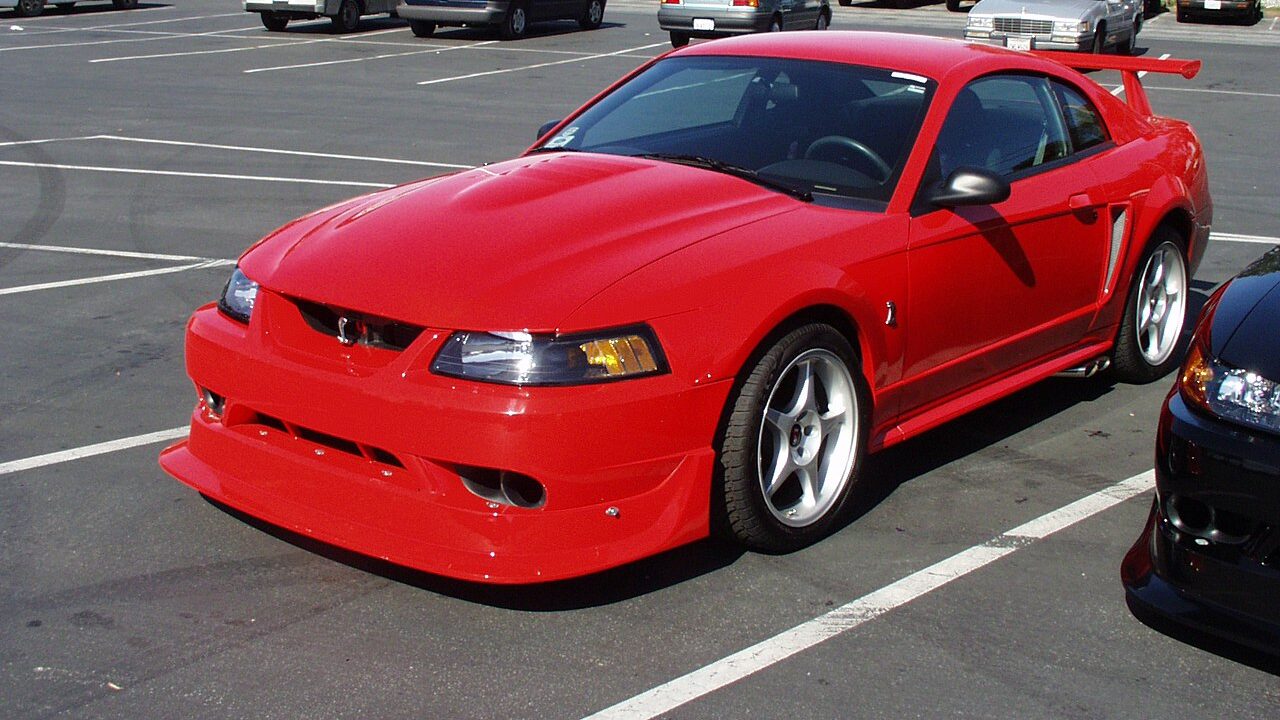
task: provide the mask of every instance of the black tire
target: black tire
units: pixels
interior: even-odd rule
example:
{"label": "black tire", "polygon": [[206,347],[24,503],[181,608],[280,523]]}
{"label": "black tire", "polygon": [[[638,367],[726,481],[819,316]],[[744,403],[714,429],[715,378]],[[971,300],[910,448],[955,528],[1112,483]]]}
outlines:
{"label": "black tire", "polygon": [[[846,338],[829,325],[815,323],[798,327],[779,339],[756,361],[729,400],[719,454],[719,470],[713,502],[717,515],[713,520],[718,529],[750,549],[768,552],[784,552],[800,548],[826,536],[839,522],[855,487],[867,445],[869,412],[869,393],[854,352]],[[776,392],[803,397],[795,384],[787,385],[793,369],[811,359],[819,359],[827,368],[843,368],[848,384],[839,390],[847,397],[855,425],[838,441],[847,445],[828,448],[828,433],[842,430],[826,430],[807,447],[813,426],[800,430],[804,420],[798,420],[789,434],[789,447],[779,448],[764,429],[765,417]],[[847,464],[833,466],[841,479],[822,502],[816,516],[799,525],[781,518],[795,511],[780,512],[778,497],[788,493],[787,484],[800,481],[788,475],[774,487],[773,499],[768,499],[761,477],[761,453],[770,454],[779,451],[802,457],[812,450],[809,461],[815,468],[806,472],[822,472],[824,452],[852,452]],[[829,412],[834,394],[830,389],[813,392],[813,398],[825,397]],[[835,387],[816,374],[813,387]],[[819,483],[811,479],[810,490]]]}
{"label": "black tire", "polygon": [[844,6],[851,6],[852,4],[852,0],[838,0],[839,5]]}
{"label": "black tire", "polygon": [[362,10],[357,0],[343,0],[339,7],[337,14],[331,18],[333,32],[344,33],[354,32],[360,24]]}
{"label": "black tire", "polygon": [[272,12],[262,12],[260,15],[263,26],[269,31],[276,32],[280,32],[285,30],[290,20],[288,16]]}
{"label": "black tire", "polygon": [[1181,8],[1176,9],[1176,21],[1179,23],[1184,23],[1189,21],[1189,14]]}
{"label": "black tire", "polygon": [[946,0],[945,4],[948,11],[953,12],[960,12],[960,0]]}
{"label": "black tire", "polygon": [[828,13],[821,10],[815,23],[815,30],[822,31],[827,30],[829,27],[830,19]]}
{"label": "black tire", "polygon": [[1103,53],[1105,49],[1105,25],[1099,25],[1095,32],[1091,50],[1092,53],[1097,54]]}
{"label": "black tire", "polygon": [[690,35],[686,33],[672,30],[674,31],[670,31],[670,41],[673,48],[678,48],[686,46],[690,41]]}
{"label": "black tire", "polygon": [[1131,55],[1133,52],[1135,40],[1134,34],[1130,34],[1116,46],[1116,53],[1120,55]]}
{"label": "black tire", "polygon": [[41,15],[45,8],[45,0],[19,0],[14,10],[19,17],[35,17]]}
{"label": "black tire", "polygon": [[769,26],[767,32],[781,32],[783,29],[783,25],[780,17],[775,16]]}
{"label": "black tire", "polygon": [[113,0],[113,5],[116,9],[123,10],[130,10],[135,9],[138,5],[138,0]]}
{"label": "black tire", "polygon": [[[1118,381],[1139,384],[1151,382],[1165,376],[1177,367],[1181,359],[1181,337],[1187,321],[1187,296],[1190,288],[1184,245],[1177,233],[1163,226],[1154,232],[1131,281],[1124,312],[1116,337],[1111,357],[1111,378]],[[1181,266],[1180,318],[1174,331],[1174,344],[1167,357],[1155,363],[1142,352],[1139,326],[1143,303],[1140,299],[1144,277],[1149,266],[1158,253],[1175,251]]]}
{"label": "black tire", "polygon": [[500,37],[504,40],[516,40],[526,36],[529,22],[528,5],[523,2],[511,2],[508,12],[500,26]]}
{"label": "black tire", "polygon": [[581,29],[586,30],[595,30],[602,24],[605,5],[604,0],[588,0],[582,15],[578,19],[578,23]]}
{"label": "black tire", "polygon": [[437,27],[435,22],[420,20],[409,20],[410,29],[414,36],[421,38],[427,38],[432,36]]}

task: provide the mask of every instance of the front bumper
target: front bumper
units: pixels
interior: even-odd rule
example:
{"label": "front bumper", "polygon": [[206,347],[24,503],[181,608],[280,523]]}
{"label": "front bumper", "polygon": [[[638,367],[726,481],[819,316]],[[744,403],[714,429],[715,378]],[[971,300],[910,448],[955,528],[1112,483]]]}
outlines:
{"label": "front bumper", "polygon": [[490,0],[486,2],[451,2],[440,0],[435,2],[425,3],[414,3],[400,2],[397,6],[397,13],[401,18],[433,22],[439,25],[464,25],[475,26],[500,24],[506,17],[509,5],[506,0]]}
{"label": "front bumper", "polygon": [[[168,473],[204,494],[265,521],[337,546],[421,570],[461,579],[500,583],[539,582],[593,573],[696,540],[708,534],[713,434],[730,387],[728,381],[695,386],[671,374],[592,386],[521,389],[438,377],[426,368],[449,333],[428,329],[404,352],[343,345],[302,325],[288,300],[262,290],[249,328],[207,306],[195,312],[187,327],[187,370],[196,384],[226,399],[218,415],[201,402],[192,415],[190,438],[164,451],[159,462]],[[545,503],[535,509],[495,503],[469,491],[458,474],[461,466],[506,470],[534,478],[545,487]]]}
{"label": "front bumper", "polygon": [[973,31],[966,28],[963,35],[966,41],[1004,47],[1009,47],[1020,41],[1030,42],[1030,49],[1068,51],[1079,51],[1088,52],[1092,50],[1093,34],[1075,37],[1048,35],[1016,35],[1000,32]]}
{"label": "front bumper", "polygon": [[[1158,434],[1156,463],[1157,497],[1144,531],[1128,553],[1120,570],[1128,598],[1146,609],[1184,625],[1269,653],[1280,656],[1280,585],[1280,440],[1246,432],[1191,411],[1175,392],[1166,402]],[[1228,530],[1226,542],[1208,530],[1187,531],[1185,503],[1196,503],[1213,509],[1213,529]]]}
{"label": "front bumper", "polygon": [[249,12],[267,12],[290,16],[315,18],[325,14],[326,4],[322,0],[318,2],[302,0],[264,0],[258,1],[246,0],[243,4],[244,9]]}
{"label": "front bumper", "polygon": [[[659,6],[658,19],[660,29],[667,31],[675,31],[687,34],[691,37],[704,38],[711,38],[762,32],[768,29],[774,16],[767,9],[747,7],[690,8],[664,4]],[[714,30],[694,30],[694,20],[714,20]]]}

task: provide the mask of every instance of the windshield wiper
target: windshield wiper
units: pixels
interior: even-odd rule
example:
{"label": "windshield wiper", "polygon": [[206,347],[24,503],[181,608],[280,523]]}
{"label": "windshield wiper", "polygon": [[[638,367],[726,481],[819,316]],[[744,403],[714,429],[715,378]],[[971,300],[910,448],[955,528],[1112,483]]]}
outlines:
{"label": "windshield wiper", "polygon": [[556,147],[545,146],[540,146],[529,151],[529,153],[552,152],[581,152],[581,149],[566,146]]}
{"label": "windshield wiper", "polygon": [[635,156],[639,157],[695,166],[734,176],[773,190],[779,191],[806,202],[813,202],[813,196],[810,191],[801,189],[788,184],[763,177],[753,170],[704,156],[667,153],[648,153]]}

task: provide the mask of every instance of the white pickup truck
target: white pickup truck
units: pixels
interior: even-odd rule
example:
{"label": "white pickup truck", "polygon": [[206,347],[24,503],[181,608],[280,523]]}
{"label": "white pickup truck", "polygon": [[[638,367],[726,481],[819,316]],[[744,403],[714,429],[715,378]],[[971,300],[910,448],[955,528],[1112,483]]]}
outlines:
{"label": "white pickup truck", "polygon": [[362,16],[383,13],[394,13],[398,0],[244,0],[243,6],[246,11],[259,13],[264,27],[271,31],[283,31],[291,20],[305,20],[327,17],[331,19],[335,32],[353,32],[358,26]]}
{"label": "white pickup truck", "polygon": [[[13,7],[17,15],[21,17],[32,17],[41,15],[47,5],[51,4],[62,10],[67,10],[78,3],[87,0],[54,0],[50,2],[43,0],[0,0],[0,8]],[[137,7],[138,0],[110,0],[116,9],[132,9]]]}

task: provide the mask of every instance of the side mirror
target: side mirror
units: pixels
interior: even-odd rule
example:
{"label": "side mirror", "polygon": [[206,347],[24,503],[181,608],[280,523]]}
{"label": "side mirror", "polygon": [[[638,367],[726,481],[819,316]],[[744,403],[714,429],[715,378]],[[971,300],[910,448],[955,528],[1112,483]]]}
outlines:
{"label": "side mirror", "polygon": [[929,202],[939,207],[950,207],[984,205],[992,205],[1006,200],[1010,194],[1010,186],[1004,179],[989,170],[971,167],[962,167],[952,172],[945,182],[935,189],[928,198]]}
{"label": "side mirror", "polygon": [[553,120],[543,124],[538,130],[536,135],[535,140],[543,137],[553,128],[563,120]]}

